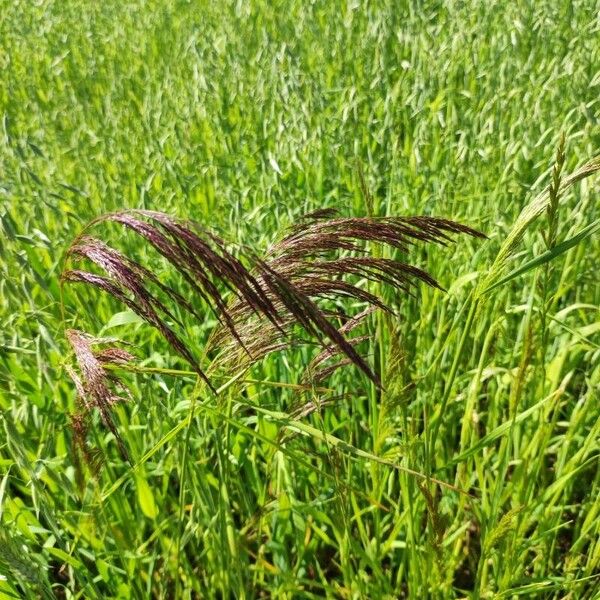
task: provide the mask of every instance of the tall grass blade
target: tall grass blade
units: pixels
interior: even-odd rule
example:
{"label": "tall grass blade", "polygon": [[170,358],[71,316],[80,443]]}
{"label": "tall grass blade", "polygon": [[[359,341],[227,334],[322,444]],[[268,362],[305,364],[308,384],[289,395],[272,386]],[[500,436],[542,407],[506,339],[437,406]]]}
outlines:
{"label": "tall grass blade", "polygon": [[[531,223],[548,209],[550,201],[551,185],[544,189],[534,200],[523,209],[503,243],[487,275],[480,283],[475,294],[476,298],[482,297],[491,291],[504,271],[509,260]],[[558,195],[561,195],[578,182],[596,173],[600,168],[600,156],[594,158],[567,177],[561,180]]]}
{"label": "tall grass blade", "polygon": [[532,259],[516,269],[512,271],[494,283],[480,292],[483,295],[508,282],[519,277],[527,272],[553,260],[597,232],[600,227],[600,218],[589,225],[570,238],[557,244],[551,249]]}

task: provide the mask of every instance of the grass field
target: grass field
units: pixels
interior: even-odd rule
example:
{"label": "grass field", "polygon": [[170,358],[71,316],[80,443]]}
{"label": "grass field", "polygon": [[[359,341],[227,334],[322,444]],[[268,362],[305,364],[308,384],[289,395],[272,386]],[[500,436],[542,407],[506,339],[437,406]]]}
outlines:
{"label": "grass field", "polygon": [[[600,150],[600,14],[596,1],[269,2],[2,0],[0,15],[0,598],[387,598],[597,598],[600,594],[600,175],[594,175]],[[487,234],[488,240],[456,235],[448,246],[417,244],[407,254],[371,242],[368,249],[379,258],[398,258],[428,271],[446,291],[418,283],[411,296],[375,282],[357,281],[365,290],[380,293],[396,312],[368,317],[360,352],[383,382],[380,388],[354,365],[338,370],[318,384],[302,386],[315,345],[270,354],[241,377],[215,370],[216,396],[158,332],[105,293],[59,283],[67,249],[88,221],[104,213],[125,208],[153,209],[201,222],[227,239],[262,253],[307,212],[333,207],[346,217],[428,215],[455,220]],[[77,362],[65,335],[68,328],[128,341],[137,366],[119,369],[133,396],[110,409],[130,463],[94,408],[84,448],[93,460],[81,462],[70,417],[79,405],[69,371]],[[141,239],[107,222],[93,232],[176,286],[183,282]],[[201,357],[216,317],[199,303],[204,319],[184,318],[185,342]],[[589,163],[578,182],[568,176]],[[343,305],[356,312],[363,306],[352,299]]]}

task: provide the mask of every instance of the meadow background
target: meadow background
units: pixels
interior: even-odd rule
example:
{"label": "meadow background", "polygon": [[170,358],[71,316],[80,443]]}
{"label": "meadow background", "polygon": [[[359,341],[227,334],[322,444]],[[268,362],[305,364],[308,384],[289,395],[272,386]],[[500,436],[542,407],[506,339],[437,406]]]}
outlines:
{"label": "meadow background", "polygon": [[[248,2],[3,1],[0,9],[0,596],[10,598],[595,598],[599,592],[600,552],[599,398],[600,390],[600,240],[594,234],[547,264],[494,289],[469,320],[466,306],[522,210],[549,182],[561,133],[566,137],[564,174],[571,172],[600,150],[600,12],[596,1]],[[394,297],[398,318],[372,325],[378,340],[368,353],[396,384],[380,394],[356,369],[339,372],[326,383],[332,392],[312,392],[325,406],[301,422],[315,427],[311,435],[291,435],[287,416],[299,393],[265,382],[299,383],[308,356],[300,351],[268,359],[250,374],[258,383],[230,389],[218,400],[205,393],[195,406],[191,428],[182,428],[190,414],[194,377],[139,374],[128,378],[134,399],[116,408],[121,433],[138,468],[134,472],[119,456],[112,437],[98,423],[95,442],[105,455],[103,469],[78,486],[69,420],[76,394],[64,367],[73,363],[63,330],[72,326],[125,338],[146,367],[189,369],[156,334],[103,295],[67,295],[62,311],[59,281],[64,251],[90,218],[125,206],[157,209],[205,223],[230,239],[264,249],[304,212],[330,206],[349,216],[367,213],[358,175],[362,168],[376,215],[433,215],[463,222],[488,234],[489,240],[460,239],[449,247],[414,248],[407,260],[428,270],[448,292],[418,286],[415,297]],[[600,219],[597,178],[590,177],[564,194],[557,212],[559,242]],[[508,266],[512,270],[545,251],[546,215],[529,225]],[[471,498],[360,455],[359,450],[468,490]],[[107,231],[119,247],[149,259],[139,241]],[[190,329],[201,349],[211,322]]]}

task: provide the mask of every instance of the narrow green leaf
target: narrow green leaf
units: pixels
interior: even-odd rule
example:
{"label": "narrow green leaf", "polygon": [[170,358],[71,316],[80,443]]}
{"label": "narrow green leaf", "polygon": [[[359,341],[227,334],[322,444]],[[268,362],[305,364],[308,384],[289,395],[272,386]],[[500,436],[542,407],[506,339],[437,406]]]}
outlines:
{"label": "narrow green leaf", "polygon": [[[484,295],[486,290],[492,287],[506,267],[507,262],[522,239],[531,223],[547,210],[549,202],[550,185],[548,186],[532,201],[523,209],[504,241],[486,277],[482,279],[476,291],[476,297],[478,298]],[[559,191],[563,195],[570,187],[600,170],[600,157],[595,157],[569,176],[563,179]]]}
{"label": "narrow green leaf", "polygon": [[485,294],[498,287],[520,276],[529,271],[549,262],[575,246],[582,241],[596,232],[600,227],[600,219],[597,219],[574,236],[558,244],[553,248],[534,258],[517,268],[482,291],[481,294]]}
{"label": "narrow green leaf", "polygon": [[102,330],[107,330],[119,326],[131,324],[138,324],[144,322],[142,318],[132,311],[127,310],[114,314],[109,321]]}
{"label": "narrow green leaf", "polygon": [[488,446],[508,432],[512,426],[525,420],[542,407],[546,403],[554,397],[557,392],[554,392],[534,405],[517,415],[515,419],[507,421],[499,426],[466,451],[452,459],[442,467],[442,470],[461,462],[474,455],[484,448]]}
{"label": "narrow green leaf", "polygon": [[152,491],[146,480],[143,476],[138,475],[136,478],[136,486],[139,505],[144,515],[151,519],[156,519],[158,512]]}

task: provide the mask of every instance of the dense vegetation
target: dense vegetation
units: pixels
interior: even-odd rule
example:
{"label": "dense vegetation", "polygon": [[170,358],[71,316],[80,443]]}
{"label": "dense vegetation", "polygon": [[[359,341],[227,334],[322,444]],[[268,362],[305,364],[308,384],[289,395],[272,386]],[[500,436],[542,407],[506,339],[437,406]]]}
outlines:
{"label": "dense vegetation", "polygon": [[[543,2],[267,2],[4,0],[0,10],[0,597],[33,598],[488,598],[594,598],[600,591],[600,322],[598,162],[600,143],[600,15],[595,0]],[[352,361],[317,383],[306,372],[320,348],[310,344],[271,354],[236,381],[217,369],[209,373],[217,395],[156,329],[106,293],[61,283],[67,250],[91,218],[125,208],[157,210],[207,226],[246,252],[264,253],[308,212],[332,207],[348,218],[424,215],[451,219],[487,234],[487,240],[462,235],[446,246],[418,243],[407,250],[367,242],[373,257],[399,259],[427,271],[446,291],[418,282],[409,294],[384,283],[355,278],[356,285],[385,299],[395,314],[372,313],[364,321],[359,349],[376,378]],[[73,369],[73,329],[126,341],[135,361],[113,360],[110,371],[127,385],[132,398],[110,406],[113,432],[97,407],[90,407],[83,441]],[[94,235],[135,259],[189,298],[182,276],[139,237],[108,222],[94,227]],[[174,306],[186,342],[205,370],[212,355],[202,356],[217,317],[200,302],[195,316]],[[353,296],[343,304],[356,315],[365,305]]]}

